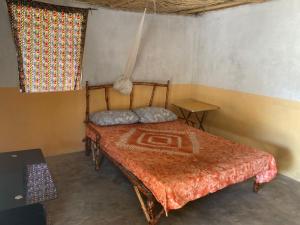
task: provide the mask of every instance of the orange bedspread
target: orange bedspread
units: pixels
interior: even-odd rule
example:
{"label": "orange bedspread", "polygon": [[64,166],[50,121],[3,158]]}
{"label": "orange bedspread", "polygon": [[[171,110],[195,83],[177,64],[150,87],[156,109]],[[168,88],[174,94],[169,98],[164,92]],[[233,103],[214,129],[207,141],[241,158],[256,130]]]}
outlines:
{"label": "orange bedspread", "polygon": [[[229,185],[234,184],[255,176],[258,183],[263,183],[271,181],[276,175],[277,171],[276,163],[274,158],[271,154],[249,147],[229,141],[188,126],[179,121],[170,122],[155,124],[145,124],[123,125],[102,127],[91,124],[98,132],[101,136],[101,146],[104,151],[140,179],[167,211],[180,208],[188,202],[217,191]],[[95,141],[95,135],[91,129],[87,128],[87,135]]]}

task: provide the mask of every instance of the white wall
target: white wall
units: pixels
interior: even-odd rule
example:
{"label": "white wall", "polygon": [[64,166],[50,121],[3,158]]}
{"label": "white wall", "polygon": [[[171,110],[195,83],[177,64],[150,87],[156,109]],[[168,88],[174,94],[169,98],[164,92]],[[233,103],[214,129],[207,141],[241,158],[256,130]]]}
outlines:
{"label": "white wall", "polygon": [[[134,79],[141,80],[163,80],[172,79],[173,82],[181,83],[189,83],[194,72],[193,61],[193,46],[195,36],[194,29],[196,20],[190,17],[163,15],[147,15],[145,20],[144,35],[142,42],[142,46],[134,75]],[[133,43],[141,17],[141,13],[135,13],[109,10],[100,8],[99,10],[93,11],[89,14],[86,40],[83,65],[83,80],[89,80],[95,83],[110,82],[117,78],[123,72],[128,56],[129,50]],[[1,0],[0,5],[0,31],[1,35],[0,50],[0,67],[2,67],[0,74],[0,86],[4,87],[17,86],[18,82],[16,55],[15,49],[11,33],[7,11],[6,2]],[[65,4],[69,1],[64,1],[65,5],[74,5],[74,3]],[[62,1],[47,1],[57,3]]]}
{"label": "white wall", "polygon": [[[295,100],[300,100],[300,0],[273,0],[265,3],[248,5],[212,12],[196,17],[191,17],[164,15],[147,15],[145,22],[144,36],[141,50],[134,78],[141,80],[162,80],[171,79],[176,83],[197,83],[211,86],[263,95]],[[100,9],[91,13],[89,17],[83,67],[84,78],[94,82],[111,82],[122,73],[141,15],[140,13],[135,13]],[[5,1],[0,2],[0,69],[0,87],[17,86],[17,69],[15,51],[9,26]]]}
{"label": "white wall", "polygon": [[[145,19],[144,33],[137,65],[134,74],[134,78],[140,80],[166,80],[171,78],[175,82],[189,83],[194,72],[193,61],[193,50],[195,41],[195,37],[194,29],[196,20],[190,17],[185,17],[154,15],[147,15]],[[138,25],[141,18],[141,13],[133,13],[100,9],[91,15],[89,19],[86,46],[86,53],[84,59],[84,72],[88,79],[99,82],[108,82],[113,80],[119,76],[123,72],[128,56],[128,52],[133,43]]]}
{"label": "white wall", "polygon": [[192,79],[194,83],[199,83],[211,86],[269,96],[277,97],[287,99],[300,100],[300,0],[273,0],[265,3],[259,4],[246,5],[239,7],[208,13],[204,16],[199,18],[197,22],[197,40],[198,44],[195,54],[196,56],[197,72]]}
{"label": "white wall", "polygon": [[15,47],[13,42],[13,38],[10,27],[7,10],[6,3],[6,1],[0,1],[0,87],[13,87],[18,85],[18,73],[16,53]]}

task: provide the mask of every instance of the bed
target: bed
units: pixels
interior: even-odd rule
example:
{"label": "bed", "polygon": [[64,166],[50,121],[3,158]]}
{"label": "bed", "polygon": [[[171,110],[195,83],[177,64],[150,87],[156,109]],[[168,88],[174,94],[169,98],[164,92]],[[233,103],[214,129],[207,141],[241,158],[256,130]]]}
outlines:
{"label": "bed", "polygon": [[[96,170],[100,169],[101,161],[104,156],[114,163],[124,174],[132,184],[149,225],[157,224],[160,216],[174,210],[179,209],[189,202],[215,192],[229,186],[254,177],[253,191],[257,192],[262,184],[269,182],[277,175],[277,169],[275,159],[271,154],[218,137],[189,126],[178,120],[164,123],[120,125],[114,126],[98,126],[89,121],[89,92],[100,88],[105,90],[106,109],[110,110],[109,90],[113,84],[91,86],[86,82],[86,135],[85,139],[86,155],[92,155]],[[157,87],[166,88],[165,108],[168,106],[169,84],[141,82],[135,82],[133,86],[142,85],[152,86],[152,92],[149,102],[149,106],[153,106],[153,100]],[[134,90],[130,96],[130,110],[133,106]]]}

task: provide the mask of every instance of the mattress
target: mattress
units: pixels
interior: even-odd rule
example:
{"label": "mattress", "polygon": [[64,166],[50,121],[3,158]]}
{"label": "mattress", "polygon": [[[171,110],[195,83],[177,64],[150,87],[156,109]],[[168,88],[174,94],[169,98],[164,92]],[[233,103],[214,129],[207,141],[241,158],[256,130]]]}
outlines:
{"label": "mattress", "polygon": [[122,125],[101,127],[90,123],[86,130],[87,136],[95,141],[96,137],[95,130],[101,136],[100,143],[101,149],[106,152],[109,156],[119,163],[138,178],[153,194],[157,200],[164,208],[166,212],[183,207],[186,203],[222,189],[230,185],[244,181],[254,176],[257,183],[264,183],[269,182],[277,175],[277,170],[275,158],[269,153],[250,147],[230,141],[189,126],[180,121],[169,122],[153,124],[140,124]]}

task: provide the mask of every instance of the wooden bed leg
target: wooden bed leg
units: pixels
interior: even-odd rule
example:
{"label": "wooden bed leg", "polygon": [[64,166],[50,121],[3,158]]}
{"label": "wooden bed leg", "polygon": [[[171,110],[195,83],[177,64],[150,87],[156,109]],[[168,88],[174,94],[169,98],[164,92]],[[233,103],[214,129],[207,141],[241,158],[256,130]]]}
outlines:
{"label": "wooden bed leg", "polygon": [[101,166],[101,164],[103,157],[103,153],[102,155],[101,150],[97,150],[95,157],[95,170],[99,171]]}
{"label": "wooden bed leg", "polygon": [[148,222],[149,224],[150,222],[150,214],[149,216],[148,211],[145,204],[140,192],[137,186],[133,186],[136,194],[141,205],[143,211],[145,215],[146,219]]}
{"label": "wooden bed leg", "polygon": [[149,199],[147,201],[148,211],[150,218],[149,225],[156,225],[157,223],[157,221],[154,214],[154,201]]}
{"label": "wooden bed leg", "polygon": [[85,137],[84,141],[85,143],[85,154],[86,156],[90,156],[92,150],[91,149],[91,139],[89,137]]}
{"label": "wooden bed leg", "polygon": [[147,198],[146,203],[146,205],[140,191],[139,190],[137,186],[133,186],[136,194],[140,203],[140,204],[145,216],[148,223],[148,225],[155,225],[157,224],[159,219],[164,212],[164,211],[163,207],[160,211],[156,212],[154,212],[158,210],[155,210],[155,200],[152,198]]}
{"label": "wooden bed leg", "polygon": [[165,212],[164,208],[162,208],[159,210],[154,206],[156,206],[155,204],[155,200],[153,199],[148,199],[147,201],[148,209],[150,217],[149,225],[155,225],[159,222],[158,221],[160,218]]}
{"label": "wooden bed leg", "polygon": [[100,144],[100,137],[98,134],[96,137],[96,148],[94,154],[94,160],[95,166],[95,170],[98,171],[100,170],[101,163],[103,158],[103,155],[101,151]]}
{"label": "wooden bed leg", "polygon": [[101,162],[98,156],[98,153],[96,153],[94,164],[95,170],[98,171],[100,170]]}
{"label": "wooden bed leg", "polygon": [[258,183],[255,181],[254,180],[253,187],[253,192],[258,193],[262,186],[262,184]]}

